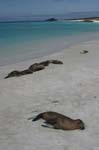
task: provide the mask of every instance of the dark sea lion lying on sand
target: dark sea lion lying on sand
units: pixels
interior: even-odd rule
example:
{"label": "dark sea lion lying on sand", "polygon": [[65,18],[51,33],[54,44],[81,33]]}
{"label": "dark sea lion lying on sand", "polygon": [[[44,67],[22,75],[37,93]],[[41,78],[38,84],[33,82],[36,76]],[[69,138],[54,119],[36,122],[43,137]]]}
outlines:
{"label": "dark sea lion lying on sand", "polygon": [[58,60],[48,60],[38,63],[45,66],[48,66],[50,63],[55,64],[63,64],[63,62]]}
{"label": "dark sea lion lying on sand", "polygon": [[34,72],[39,71],[45,69],[45,67],[49,65],[50,63],[55,64],[62,64],[64,63],[58,60],[48,60],[38,63],[32,64],[31,67],[30,65],[28,69],[21,71],[16,70],[9,73],[5,78],[6,79],[7,78],[14,77],[18,77],[23,75],[32,74]]}
{"label": "dark sea lion lying on sand", "polygon": [[49,63],[56,64],[63,64],[63,62],[58,60],[49,60]]}
{"label": "dark sea lion lying on sand", "polygon": [[16,76],[19,76],[20,72],[16,70],[11,72],[5,77],[5,79],[8,78]]}
{"label": "dark sea lion lying on sand", "polygon": [[50,64],[49,60],[44,61],[39,63],[41,65],[48,66]]}
{"label": "dark sea lion lying on sand", "polygon": [[45,66],[41,64],[37,63],[33,64],[27,69],[33,71],[34,72],[42,70],[46,67]]}
{"label": "dark sea lion lying on sand", "polygon": [[5,78],[5,79],[8,78],[17,76],[17,77],[28,74],[32,74],[34,72],[30,70],[28,70],[18,71],[17,70],[10,72]]}
{"label": "dark sea lion lying on sand", "polygon": [[20,70],[20,75],[24,75],[31,74],[34,72],[28,69],[22,71],[21,71]]}
{"label": "dark sea lion lying on sand", "polygon": [[80,52],[80,54],[84,54],[88,53],[88,50],[84,50]]}
{"label": "dark sea lion lying on sand", "polygon": [[61,114],[60,113],[52,112],[48,111],[50,112],[45,112],[41,113],[38,115],[33,119],[33,117],[28,119],[28,120],[32,119],[32,121],[36,121],[40,119],[44,119],[46,122],[44,122],[51,125],[56,129],[69,130],[73,130],[77,129],[84,130],[85,128],[85,126],[82,120],[78,119],[75,119],[75,120]]}
{"label": "dark sea lion lying on sand", "polygon": [[18,77],[23,75],[32,74],[33,72],[41,70],[45,68],[44,65],[34,64],[32,65],[27,69],[22,71],[20,71],[16,70],[9,73],[5,78],[6,79],[12,77]]}

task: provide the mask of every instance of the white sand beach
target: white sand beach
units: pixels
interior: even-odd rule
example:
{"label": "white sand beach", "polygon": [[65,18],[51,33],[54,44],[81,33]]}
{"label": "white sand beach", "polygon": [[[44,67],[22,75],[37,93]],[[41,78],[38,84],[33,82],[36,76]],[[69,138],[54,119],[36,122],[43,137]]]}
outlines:
{"label": "white sand beach", "polygon": [[[37,59],[30,60],[15,64],[0,67],[0,150],[99,150],[99,39],[95,40],[80,43],[62,51],[62,52],[54,54]],[[36,117],[35,116],[39,113],[49,110],[58,112],[75,119],[79,118],[83,120],[85,124],[86,129],[82,131],[81,130],[69,131],[57,130],[50,128],[46,128],[42,127],[43,119],[36,122],[33,122],[27,119],[32,116]],[[28,68],[31,64],[49,59],[57,59],[63,61],[63,65],[59,65],[51,64],[43,70],[36,72],[32,74],[19,77],[16,77],[5,79],[4,78],[7,74],[13,70],[20,70]],[[83,50],[88,50],[88,54],[79,54]]]}

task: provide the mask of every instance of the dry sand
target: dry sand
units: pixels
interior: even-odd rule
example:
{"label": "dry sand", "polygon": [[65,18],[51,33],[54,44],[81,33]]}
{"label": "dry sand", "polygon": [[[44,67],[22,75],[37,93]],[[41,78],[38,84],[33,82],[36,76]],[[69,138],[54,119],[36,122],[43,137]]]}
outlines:
{"label": "dry sand", "polygon": [[[84,42],[79,45],[75,45],[59,53],[56,53],[52,55],[41,58],[2,67],[0,67],[0,150],[99,150],[99,40],[93,40],[95,41]],[[42,127],[43,122],[44,121],[40,120],[36,122],[32,122],[27,120],[29,117],[34,116],[41,112],[50,110],[58,112],[73,118],[78,118],[82,119],[85,123],[86,129],[82,131],[78,130],[72,131],[65,131]],[[8,73],[15,69],[19,70],[28,68],[32,63],[43,61],[49,59],[57,59],[63,61],[64,65],[56,65],[52,64],[47,67],[43,70],[29,75],[19,77],[15,77],[7,79],[3,79]],[[87,50],[90,52],[87,54],[79,54],[83,50]]]}

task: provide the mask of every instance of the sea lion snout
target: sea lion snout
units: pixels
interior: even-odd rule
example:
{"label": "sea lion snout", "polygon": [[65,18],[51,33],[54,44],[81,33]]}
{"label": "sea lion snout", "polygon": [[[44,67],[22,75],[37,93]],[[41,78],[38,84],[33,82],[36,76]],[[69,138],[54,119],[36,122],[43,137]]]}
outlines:
{"label": "sea lion snout", "polygon": [[83,121],[79,119],[76,120],[77,122],[78,127],[80,130],[84,130],[85,129],[85,125]]}
{"label": "sea lion snout", "polygon": [[85,126],[83,122],[80,124],[80,129],[83,130],[85,129]]}
{"label": "sea lion snout", "polygon": [[83,126],[79,129],[84,130],[86,128]]}

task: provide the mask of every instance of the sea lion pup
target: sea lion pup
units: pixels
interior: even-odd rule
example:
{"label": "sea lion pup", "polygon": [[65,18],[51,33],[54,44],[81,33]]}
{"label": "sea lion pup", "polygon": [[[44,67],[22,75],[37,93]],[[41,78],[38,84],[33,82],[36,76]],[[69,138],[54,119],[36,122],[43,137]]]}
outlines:
{"label": "sea lion pup", "polygon": [[9,75],[4,78],[5,79],[12,77],[18,77],[23,75],[32,74],[33,72],[33,71],[26,69],[28,70],[18,71],[17,70],[10,72],[12,73],[7,74]]}
{"label": "sea lion pup", "polygon": [[83,50],[79,53],[81,54],[85,54],[88,53],[88,50]]}
{"label": "sea lion pup", "polygon": [[33,71],[34,72],[42,70],[46,67],[45,66],[41,64],[37,63],[33,64],[27,69]]}
{"label": "sea lion pup", "polygon": [[50,124],[56,129],[69,130],[73,130],[77,129],[84,130],[85,128],[85,126],[82,120],[78,119],[75,120],[61,114],[60,113],[48,111],[49,112],[45,112],[41,113],[38,115],[33,119],[34,118],[29,118],[28,120],[32,119],[32,121],[36,121],[40,119],[44,119],[46,122],[44,123]]}

